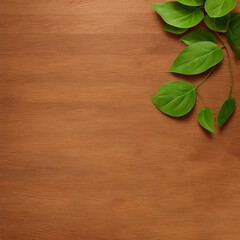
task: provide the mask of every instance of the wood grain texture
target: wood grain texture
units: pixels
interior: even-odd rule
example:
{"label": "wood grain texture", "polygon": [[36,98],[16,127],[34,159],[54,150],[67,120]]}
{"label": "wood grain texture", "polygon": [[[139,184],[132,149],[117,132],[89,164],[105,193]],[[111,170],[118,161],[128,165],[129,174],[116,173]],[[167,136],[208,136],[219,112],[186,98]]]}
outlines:
{"label": "wood grain texture", "polygon": [[[0,240],[7,240],[227,240],[240,240],[240,136],[240,112],[238,108],[228,124],[220,131],[216,125],[216,135],[211,135],[203,131],[197,124],[197,112],[201,105],[199,100],[192,113],[182,119],[174,119],[163,115],[152,104],[150,98],[164,82],[184,79],[198,84],[203,75],[193,78],[166,73],[179,51],[184,48],[184,44],[177,42],[178,38],[161,30],[163,23],[151,7],[150,0],[122,0],[118,1],[96,0],[0,0],[0,203]],[[217,69],[215,74],[201,87],[200,91],[206,102],[216,115],[227,94],[229,83],[229,71],[227,59]],[[234,61],[234,85],[232,94],[240,105],[239,62]]]}

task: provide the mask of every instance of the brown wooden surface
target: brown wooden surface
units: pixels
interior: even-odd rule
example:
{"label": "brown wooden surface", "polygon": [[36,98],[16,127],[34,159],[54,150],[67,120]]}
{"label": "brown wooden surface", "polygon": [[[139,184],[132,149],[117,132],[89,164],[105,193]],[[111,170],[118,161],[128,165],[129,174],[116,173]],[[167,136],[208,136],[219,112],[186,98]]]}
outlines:
{"label": "brown wooden surface", "polygon": [[[238,109],[227,125],[220,131],[216,125],[216,135],[207,134],[199,127],[197,121],[197,112],[201,105],[199,101],[191,114],[183,119],[175,119],[164,116],[151,103],[150,96],[155,94],[160,86],[167,81],[185,79],[197,84],[204,75],[192,78],[169,74],[167,70],[179,52],[184,48],[184,44],[177,42],[178,38],[161,31],[162,22],[150,5],[151,0],[121,0],[117,1],[97,0],[0,0],[0,178],[0,240],[184,240],[240,240],[240,147],[239,142],[240,114]],[[226,59],[217,69],[215,74],[199,89],[206,103],[216,115],[227,94],[229,83],[229,69]],[[239,62],[234,61],[234,86],[232,94],[240,105]]]}

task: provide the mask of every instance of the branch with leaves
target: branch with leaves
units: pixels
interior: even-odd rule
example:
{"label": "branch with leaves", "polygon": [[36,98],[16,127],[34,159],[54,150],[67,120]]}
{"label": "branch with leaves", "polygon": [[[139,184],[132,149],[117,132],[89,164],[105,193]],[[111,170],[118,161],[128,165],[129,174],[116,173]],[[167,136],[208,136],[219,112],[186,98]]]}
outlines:
{"label": "branch with leaves", "polygon": [[[238,0],[179,0],[162,3],[152,3],[153,7],[166,23],[162,30],[177,34],[182,34],[191,28],[197,25],[203,20],[208,29],[199,29],[189,32],[179,40],[183,42],[188,46],[180,53],[171,67],[170,66],[169,72],[187,75],[194,75],[202,73],[210,69],[209,73],[206,76],[199,84],[195,86],[185,81],[174,81],[166,83],[160,88],[156,96],[152,97],[152,101],[160,111],[170,116],[179,117],[186,115],[191,111],[195,104],[197,95],[202,102],[203,106],[198,113],[198,121],[201,126],[214,134],[214,117],[211,109],[205,106],[204,102],[197,90],[208,78],[214,70],[215,66],[224,59],[223,49],[226,49],[230,68],[230,85],[227,97],[219,111],[217,118],[217,122],[220,127],[224,125],[232,114],[235,108],[236,102],[234,98],[230,96],[231,94],[233,79],[232,65],[229,50],[227,44],[227,40],[233,48],[236,58],[240,58],[240,13],[230,13],[236,6]],[[217,46],[217,37],[221,42],[223,46]],[[219,33],[226,35],[226,42],[221,36]]]}

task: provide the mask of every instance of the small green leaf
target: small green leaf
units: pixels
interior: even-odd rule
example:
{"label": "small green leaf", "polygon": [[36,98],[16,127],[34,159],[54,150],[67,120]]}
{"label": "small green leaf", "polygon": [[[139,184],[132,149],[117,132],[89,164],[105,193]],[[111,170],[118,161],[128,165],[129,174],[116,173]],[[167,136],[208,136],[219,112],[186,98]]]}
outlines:
{"label": "small green leaf", "polygon": [[168,24],[167,24],[161,29],[163,30],[171,33],[178,34],[182,34],[188,30],[188,28],[179,28],[172,26]]}
{"label": "small green leaf", "polygon": [[217,44],[217,41],[215,36],[210,31],[203,29],[197,29],[199,30],[195,30],[187,34],[179,40],[181,41],[188,45],[190,45],[198,42],[205,41],[209,41],[214,43]]}
{"label": "small green leaf", "polygon": [[225,124],[228,119],[232,114],[235,108],[236,104],[236,102],[234,98],[230,97],[228,97],[224,102],[218,114],[217,118],[217,122],[220,127],[221,127]]}
{"label": "small green leaf", "polygon": [[217,18],[212,18],[207,15],[204,17],[204,21],[207,27],[212,30],[217,32],[221,32],[225,33],[227,31],[228,27],[229,19],[229,15],[223,16],[225,17]]}
{"label": "small green leaf", "polygon": [[151,98],[153,102],[159,110],[166,114],[174,117],[178,117],[183,116],[190,112],[192,109],[195,103],[196,99],[196,87],[189,83],[184,81],[172,81],[174,82],[169,82],[164,84],[159,90],[156,96]]}
{"label": "small green leaf", "polygon": [[200,109],[198,113],[198,121],[201,126],[207,130],[213,133],[214,133],[214,119],[213,115],[212,110],[206,107],[205,107],[201,109]]}
{"label": "small green leaf", "polygon": [[231,14],[230,19],[230,23],[229,28],[227,32],[227,36],[228,40],[233,48],[235,52],[236,57],[240,58],[240,13],[233,13],[235,14]]}
{"label": "small green leaf", "polygon": [[213,18],[216,18],[224,16],[234,9],[237,3],[237,0],[206,0],[205,7],[205,9],[209,16]]}
{"label": "small green leaf", "polygon": [[165,22],[172,26],[174,26],[180,28],[189,28],[194,26],[201,22],[204,17],[204,12],[196,7],[187,6],[183,5],[178,2],[174,1],[169,1],[171,2],[159,3],[153,3],[152,6],[163,19]]}
{"label": "small green leaf", "polygon": [[193,75],[201,73],[214,66],[220,62],[223,58],[224,57],[222,49],[220,48],[214,43],[208,41],[204,41],[202,42],[194,43],[183,50],[176,59],[175,61],[169,70],[169,72],[179,73],[182,74],[189,75]]}
{"label": "small green leaf", "polygon": [[178,2],[180,2],[182,4],[190,6],[200,6],[204,4],[205,2],[205,0],[178,0]]}

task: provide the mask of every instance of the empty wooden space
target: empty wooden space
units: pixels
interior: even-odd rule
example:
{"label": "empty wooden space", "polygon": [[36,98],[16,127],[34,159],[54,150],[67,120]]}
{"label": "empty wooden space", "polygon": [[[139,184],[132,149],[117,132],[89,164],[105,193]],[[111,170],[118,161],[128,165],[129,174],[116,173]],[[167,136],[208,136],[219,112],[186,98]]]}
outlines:
{"label": "empty wooden space", "polygon": [[[240,240],[240,109],[240,61],[234,60],[234,83],[232,95],[237,99],[237,108],[233,116],[223,129],[216,128],[216,135],[209,135],[198,126],[197,113],[202,104],[199,100],[194,109],[188,116],[181,119],[170,118],[160,113],[152,104],[150,96],[155,95],[160,86],[167,81],[182,80],[198,83],[205,74],[194,77],[188,77],[167,73],[168,69],[178,54],[185,46],[174,36],[161,30],[163,23],[150,5],[151,0],[121,0],[117,1],[97,0],[0,0],[0,204],[0,240],[227,240]],[[201,87],[200,91],[208,107],[212,109],[215,117],[227,94],[230,81],[228,62],[226,58],[217,68],[215,74]],[[236,11],[240,11],[239,3]]]}

